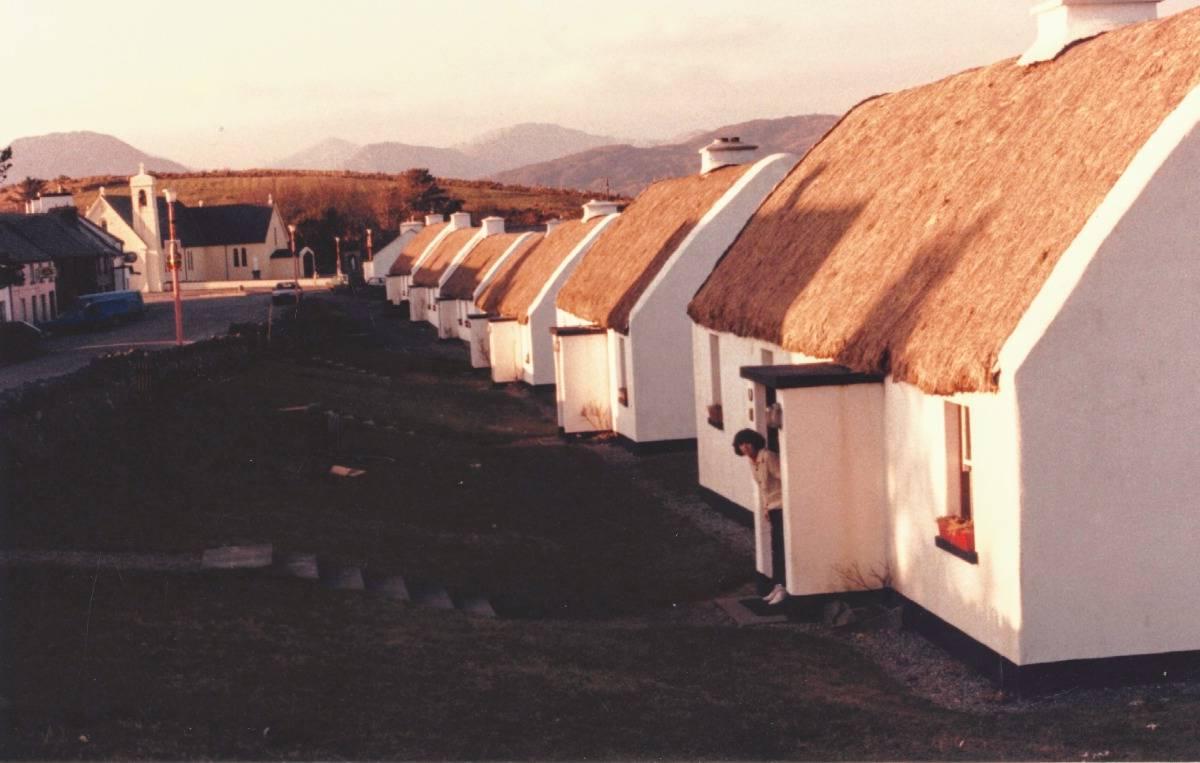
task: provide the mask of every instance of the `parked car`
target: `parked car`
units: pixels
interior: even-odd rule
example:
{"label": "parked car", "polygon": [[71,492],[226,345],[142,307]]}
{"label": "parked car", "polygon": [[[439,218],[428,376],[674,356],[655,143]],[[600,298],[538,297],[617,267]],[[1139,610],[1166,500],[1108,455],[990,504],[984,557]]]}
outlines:
{"label": "parked car", "polygon": [[0,363],[14,362],[31,358],[37,355],[41,350],[41,344],[44,334],[40,329],[24,321],[11,321],[9,322],[0,322]]}
{"label": "parked car", "polygon": [[62,313],[55,319],[41,324],[43,329],[53,332],[85,331],[110,326],[144,317],[146,309],[141,293],[137,291],[116,291],[81,295],[77,299],[73,307]]}
{"label": "parked car", "polygon": [[294,281],[277,282],[272,292],[271,300],[273,304],[297,304],[301,299],[303,292],[299,284]]}

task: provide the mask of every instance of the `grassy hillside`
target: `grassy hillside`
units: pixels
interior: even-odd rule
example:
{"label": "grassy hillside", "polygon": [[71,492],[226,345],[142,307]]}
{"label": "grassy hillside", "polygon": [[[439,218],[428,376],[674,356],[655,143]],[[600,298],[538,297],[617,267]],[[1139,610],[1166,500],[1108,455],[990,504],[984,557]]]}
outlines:
{"label": "grassy hillside", "polygon": [[[264,203],[272,196],[287,222],[299,222],[320,216],[326,209],[353,210],[365,223],[384,230],[393,230],[406,214],[397,211],[391,197],[400,185],[400,174],[281,170],[249,170],[159,174],[159,187],[177,191],[181,200],[186,204]],[[450,195],[463,201],[463,208],[478,219],[489,214],[505,217],[511,227],[536,224],[553,217],[577,217],[580,213],[580,206],[595,195],[577,191],[506,185],[494,182],[439,179],[439,183]],[[80,209],[85,210],[97,196],[101,185],[114,193],[128,194],[127,176],[109,175],[57,180],[47,187],[54,190],[59,185],[73,193]],[[17,209],[20,203],[15,186],[0,187],[0,208]]]}

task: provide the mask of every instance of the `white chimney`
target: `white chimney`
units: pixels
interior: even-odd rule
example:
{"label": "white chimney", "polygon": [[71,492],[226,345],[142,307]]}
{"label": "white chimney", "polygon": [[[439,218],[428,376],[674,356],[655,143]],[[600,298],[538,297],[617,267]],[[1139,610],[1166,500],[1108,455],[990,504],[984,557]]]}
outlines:
{"label": "white chimney", "polygon": [[469,228],[471,225],[471,218],[469,213],[461,212],[455,212],[450,217],[450,229],[455,230],[465,228]]}
{"label": "white chimney", "polygon": [[699,151],[701,158],[701,174],[705,174],[720,167],[743,164],[749,161],[759,146],[741,143],[740,137],[720,137]]}
{"label": "white chimney", "polygon": [[562,220],[556,218],[545,222],[547,235],[562,224]]}
{"label": "white chimney", "polygon": [[268,193],[267,205],[269,206],[273,206],[273,194]]}
{"label": "white chimney", "polygon": [[420,231],[424,227],[423,223],[416,221],[412,221],[408,222],[400,223],[399,231],[400,235],[404,235],[408,233],[415,233]]}
{"label": "white chimney", "polygon": [[204,207],[204,200],[202,199],[198,201],[198,206],[200,207]]}
{"label": "white chimney", "polygon": [[444,216],[440,214],[427,214],[425,217],[425,226],[431,226],[445,222]]}
{"label": "white chimney", "polygon": [[481,222],[482,228],[485,236],[488,236],[505,233],[505,222],[504,218],[496,216],[490,216],[485,218]]}
{"label": "white chimney", "polygon": [[1157,4],[1161,0],[1044,0],[1033,5],[1030,13],[1037,18],[1037,36],[1033,44],[1018,60],[1018,65],[1027,65],[1054,59],[1071,43],[1106,32],[1127,24],[1157,19]]}
{"label": "white chimney", "polygon": [[603,201],[594,199],[583,205],[583,212],[582,221],[586,222],[594,218],[614,214],[618,212],[618,203],[610,201]]}

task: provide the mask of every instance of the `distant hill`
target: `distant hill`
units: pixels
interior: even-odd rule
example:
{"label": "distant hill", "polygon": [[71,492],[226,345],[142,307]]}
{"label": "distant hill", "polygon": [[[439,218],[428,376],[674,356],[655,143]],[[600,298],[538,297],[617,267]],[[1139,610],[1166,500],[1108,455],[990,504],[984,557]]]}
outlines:
{"label": "distant hill", "polygon": [[342,169],[359,172],[399,173],[412,168],[427,168],[434,176],[472,179],[488,173],[480,171],[480,163],[455,149],[412,145],[396,142],[383,142],[366,145],[347,158]]}
{"label": "distant hill", "polygon": [[625,145],[604,146],[555,159],[493,174],[492,178],[502,183],[599,191],[609,190],[613,193],[632,196],[657,179],[687,175],[699,171],[698,151],[717,137],[734,136],[760,147],[759,157],[778,152],[802,154],[826,133],[839,118],[833,115],[815,114],[771,119],[753,120],[699,133],[681,143],[648,147]]}
{"label": "distant hill", "polygon": [[361,149],[361,145],[337,138],[328,138],[294,154],[270,163],[268,168],[289,169],[304,169],[319,170],[344,169],[347,160]]}
{"label": "distant hill", "polygon": [[489,132],[450,148],[418,145],[389,141],[360,146],[332,137],[298,153],[270,163],[271,168],[288,169],[344,170],[360,172],[398,173],[411,168],[424,167],[436,176],[466,179],[475,179],[523,165],[557,158],[598,146],[614,143],[614,139],[552,124],[524,123]]}
{"label": "distant hill", "polygon": [[479,161],[486,174],[502,171],[534,163],[547,161],[593,148],[621,142],[609,136],[601,136],[549,123],[524,123],[486,133],[472,140],[454,147],[462,153]]}
{"label": "distant hill", "polygon": [[13,165],[6,175],[10,181],[32,177],[44,179],[54,179],[64,175],[71,177],[122,173],[126,175],[136,173],[139,162],[144,162],[147,170],[163,172],[185,172],[188,168],[176,162],[148,154],[112,136],[88,131],[79,131],[20,138],[12,141]]}

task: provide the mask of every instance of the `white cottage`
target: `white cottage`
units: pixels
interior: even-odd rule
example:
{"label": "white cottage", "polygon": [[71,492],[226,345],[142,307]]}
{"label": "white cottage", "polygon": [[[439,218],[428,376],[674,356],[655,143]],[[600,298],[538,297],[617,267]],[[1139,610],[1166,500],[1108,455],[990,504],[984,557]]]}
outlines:
{"label": "white cottage", "polygon": [[370,279],[376,276],[386,278],[394,264],[407,244],[424,228],[423,222],[411,221],[400,224],[398,235],[373,255],[371,259],[362,264],[363,279]]}
{"label": "white cottage", "polygon": [[544,238],[508,259],[481,290],[477,299],[480,312],[487,314],[485,336],[475,335],[472,341],[472,362],[477,367],[491,366],[492,380],[497,383],[522,381],[535,387],[554,383],[553,339],[549,330],[556,325],[555,299],[578,263],[619,212],[616,202],[593,200],[584,205],[582,219],[548,223]]}
{"label": "white cottage", "polygon": [[479,311],[476,298],[507,260],[527,250],[541,240],[543,234],[531,232],[494,234],[482,240],[444,277],[439,293],[439,316],[445,332],[469,344],[472,348],[472,367],[487,367],[484,359],[477,356],[476,348],[482,347],[487,335],[487,316]]}
{"label": "white cottage", "polygon": [[439,287],[443,276],[460,255],[465,256],[478,242],[479,227],[471,227],[469,213],[454,213],[451,217],[447,232],[423,254],[421,259],[414,264],[408,294],[410,309],[410,320],[428,322],[436,329],[439,325],[437,300]]}
{"label": "white cottage", "polygon": [[[1199,541],[1200,355],[1190,350],[1200,309],[1200,9],[1098,35],[1096,3],[1056,0],[1041,4],[1043,34],[1023,65],[1011,60],[864,102],[848,113],[769,196],[691,303],[701,484],[744,507],[755,505],[748,467],[730,449],[732,433],[747,426],[768,435],[782,458],[788,590],[794,595],[817,595],[854,589],[857,578],[881,576],[919,612],[968,635],[1006,679],[1047,672],[1067,661],[1165,654],[1200,650],[1200,595],[1192,547]],[[1112,3],[1110,23],[1153,10],[1152,3]]]}
{"label": "white cottage", "polygon": [[394,305],[399,306],[408,302],[413,268],[417,263],[422,261],[440,242],[442,238],[453,230],[440,213],[425,216],[424,227],[403,245],[399,253],[387,272],[385,283],[385,295],[388,301]]}
{"label": "white cottage", "polygon": [[698,175],[661,181],[644,190],[608,228],[584,257],[558,295],[554,351],[559,426],[567,433],[612,430],[636,443],[688,440],[697,436],[693,414],[690,329],[685,306],[758,205],[797,161],[791,154],[773,154],[753,164],[742,164],[757,149],[732,138],[719,140],[702,150],[702,172]]}

